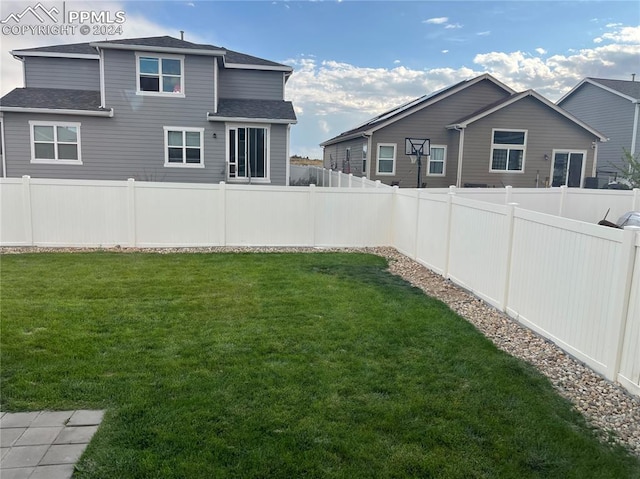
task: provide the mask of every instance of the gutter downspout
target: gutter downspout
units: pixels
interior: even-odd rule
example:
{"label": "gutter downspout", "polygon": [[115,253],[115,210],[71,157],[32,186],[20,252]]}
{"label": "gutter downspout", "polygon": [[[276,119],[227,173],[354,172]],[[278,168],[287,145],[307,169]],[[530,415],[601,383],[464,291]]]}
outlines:
{"label": "gutter downspout", "polygon": [[465,129],[459,126],[455,126],[454,129],[459,132],[459,142],[458,161],[457,170],[456,187],[460,189],[462,182],[462,171],[463,161],[464,139],[464,135]]}
{"label": "gutter downspout", "polygon": [[631,152],[630,150],[631,155],[635,155],[638,129],[638,124],[640,112],[640,100],[635,100],[635,109],[633,127],[632,133]]}
{"label": "gutter downspout", "polygon": [[106,101],[105,80],[104,57],[104,50],[96,47],[100,56],[99,63],[100,84],[100,88],[101,108],[106,108]]}
{"label": "gutter downspout", "polygon": [[593,158],[592,177],[596,177],[597,175],[597,170],[598,154],[598,150],[599,142],[597,138],[594,142],[593,154]]}
{"label": "gutter downspout", "polygon": [[2,177],[7,179],[6,160],[6,156],[5,133],[5,124],[3,115],[0,119],[0,124],[1,128],[0,133],[0,137],[2,152],[2,169],[3,173]]}

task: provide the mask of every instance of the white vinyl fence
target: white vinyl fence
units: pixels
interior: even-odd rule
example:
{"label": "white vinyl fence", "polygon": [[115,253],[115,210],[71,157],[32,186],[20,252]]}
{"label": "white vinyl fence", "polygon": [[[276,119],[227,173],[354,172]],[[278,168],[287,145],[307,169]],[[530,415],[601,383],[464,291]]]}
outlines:
{"label": "white vinyl fence", "polygon": [[357,177],[352,174],[345,174],[340,171],[327,169],[313,166],[290,165],[290,186],[307,186],[313,184],[320,187],[359,188],[390,188],[389,186],[382,183],[378,180],[372,181],[364,177]]}
{"label": "white vinyl fence", "polygon": [[632,393],[640,396],[640,228],[615,229],[596,225],[605,210],[611,207],[610,222],[626,211],[640,209],[638,189],[632,192],[561,189],[534,190],[506,189],[485,190],[462,189],[426,190],[387,188],[293,187],[152,183],[130,181],[84,181],[37,179],[0,179],[0,246],[135,246],[139,247],[222,246],[226,245],[340,247],[391,246],[463,287],[556,344],[609,379],[620,383]]}

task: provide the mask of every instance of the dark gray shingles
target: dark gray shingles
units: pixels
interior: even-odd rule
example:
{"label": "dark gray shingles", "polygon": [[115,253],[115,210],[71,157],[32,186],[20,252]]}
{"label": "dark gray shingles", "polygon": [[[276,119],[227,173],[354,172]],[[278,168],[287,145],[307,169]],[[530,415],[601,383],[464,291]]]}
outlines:
{"label": "dark gray shingles", "polygon": [[292,68],[286,65],[267,60],[238,52],[230,50],[226,50],[225,61],[227,63],[254,65],[272,66]]}
{"label": "dark gray shingles", "polygon": [[208,115],[214,118],[236,118],[267,119],[296,121],[296,115],[292,103],[288,101],[272,100],[256,100],[234,99],[220,99],[218,106],[218,113]]}
{"label": "dark gray shingles", "polygon": [[56,53],[81,54],[91,54],[96,55],[98,54],[97,50],[88,43],[78,43],[76,44],[66,44],[47,46],[31,48],[21,49],[16,49],[15,51],[33,52]]}
{"label": "dark gray shingles", "polygon": [[157,37],[149,37],[129,39],[111,40],[99,43],[113,44],[134,45],[146,46],[164,48],[193,49],[198,50],[224,50],[224,48],[212,45],[204,44],[198,44],[178,39],[168,36],[161,36]]}
{"label": "dark gray shingles", "polygon": [[61,109],[95,111],[101,111],[100,104],[100,91],[90,91],[59,89],[45,88],[16,88],[0,99],[0,106],[5,107],[39,108],[46,109]]}
{"label": "dark gray shingles", "polygon": [[617,91],[622,94],[636,99],[640,99],[640,81],[636,81],[618,80],[610,79],[590,78],[591,80],[604,86],[612,89]]}

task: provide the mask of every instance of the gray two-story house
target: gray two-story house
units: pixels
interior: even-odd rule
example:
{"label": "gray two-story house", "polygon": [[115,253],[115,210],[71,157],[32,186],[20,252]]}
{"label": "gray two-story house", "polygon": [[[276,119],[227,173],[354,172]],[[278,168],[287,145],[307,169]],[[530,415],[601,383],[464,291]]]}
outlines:
{"label": "gray two-story house", "polygon": [[51,46],[12,51],[13,56],[23,63],[24,87],[15,89],[0,99],[3,144],[2,177],[23,176],[75,179],[94,179],[216,183],[220,181],[259,184],[287,185],[289,180],[289,146],[290,126],[297,122],[292,103],[284,100],[286,83],[292,72],[292,67],[211,45],[197,44],[167,36]]}
{"label": "gray two-story house", "polygon": [[639,145],[640,139],[640,82],[615,79],[585,78],[561,98],[557,101],[558,105],[578,118],[596,128],[608,137],[608,141],[601,146],[599,152],[598,179],[601,186],[613,180],[620,175],[620,170],[629,166],[623,159],[624,149],[633,155],[637,155],[640,151]]}
{"label": "gray two-story house", "polygon": [[[595,175],[599,142],[606,140],[601,133],[532,90],[517,92],[490,75],[484,74],[423,96],[381,114],[322,143],[324,166],[402,187],[494,186],[535,187],[558,186],[583,187],[590,183],[587,179]],[[421,170],[406,152],[406,138],[429,140],[429,148],[421,159]]]}

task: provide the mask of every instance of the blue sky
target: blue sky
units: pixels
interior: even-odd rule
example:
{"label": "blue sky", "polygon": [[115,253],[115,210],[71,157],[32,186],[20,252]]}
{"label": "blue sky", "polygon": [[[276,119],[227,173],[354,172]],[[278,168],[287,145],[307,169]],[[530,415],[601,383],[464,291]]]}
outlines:
{"label": "blue sky", "polygon": [[[554,101],[586,76],[627,79],[636,72],[640,80],[640,7],[637,1],[395,1],[148,1],[66,1],[67,8],[116,11],[124,10],[127,16],[123,35],[112,38],[164,35],[179,36],[179,30],[185,30],[185,39],[196,42],[209,43],[290,65],[295,69],[287,85],[287,99],[294,101],[299,121],[292,129],[291,154],[320,157],[319,143],[393,106],[464,79],[488,72],[516,90],[532,88]],[[87,41],[94,37],[70,37],[2,37],[2,94],[21,84],[20,64],[8,55],[7,50],[48,44]],[[0,6],[1,17],[35,2],[3,2]],[[42,1],[44,6],[62,3]]]}

